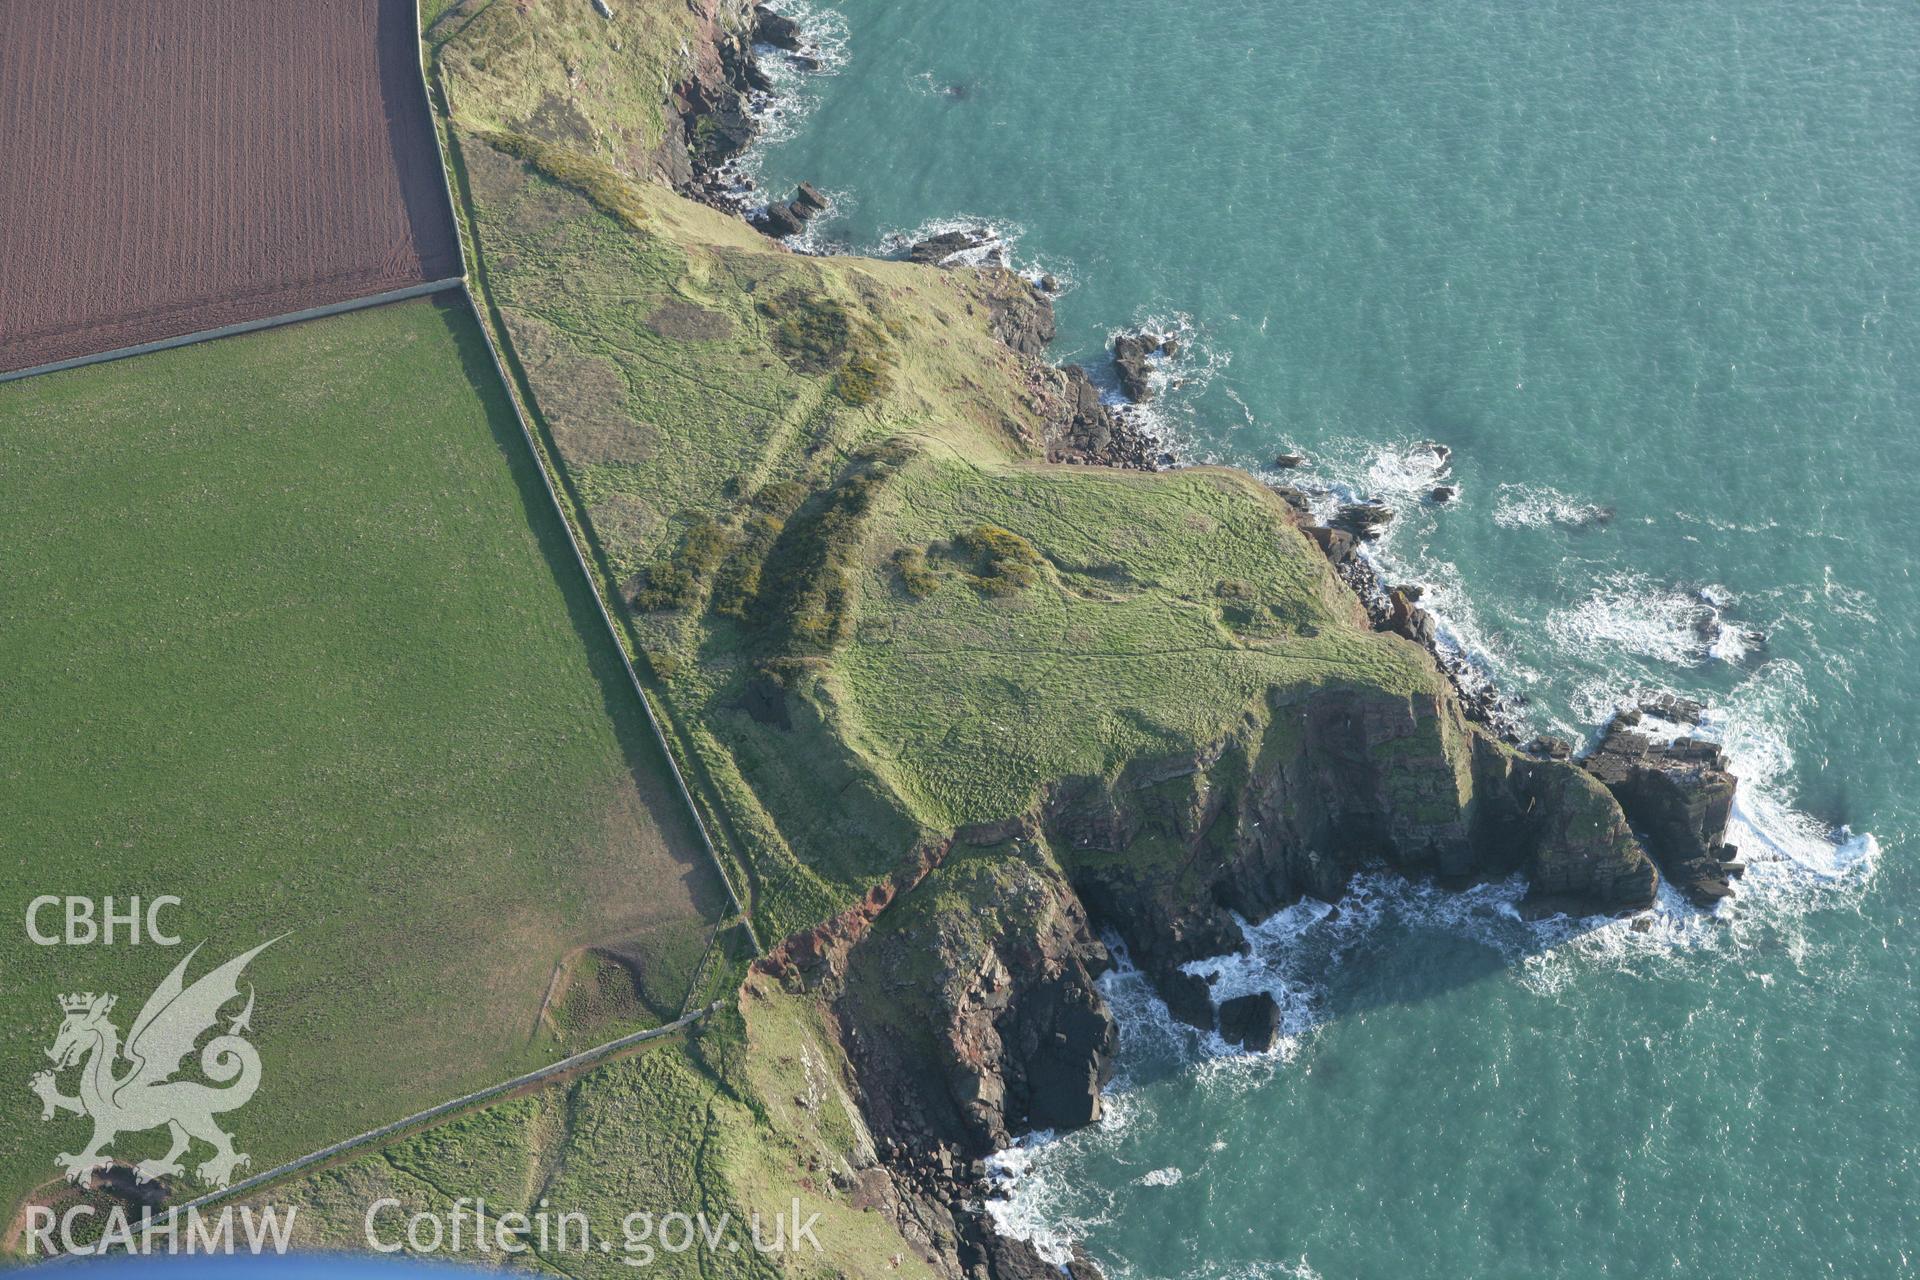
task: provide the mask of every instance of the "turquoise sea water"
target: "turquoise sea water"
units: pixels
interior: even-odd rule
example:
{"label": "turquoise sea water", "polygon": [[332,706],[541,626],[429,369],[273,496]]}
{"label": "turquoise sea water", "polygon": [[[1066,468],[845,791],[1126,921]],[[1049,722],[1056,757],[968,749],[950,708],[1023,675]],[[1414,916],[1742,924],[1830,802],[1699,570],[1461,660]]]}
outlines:
{"label": "turquoise sea water", "polygon": [[[1187,338],[1156,413],[1185,455],[1259,465],[1284,446],[1311,457],[1302,481],[1390,497],[1402,510],[1380,555],[1390,577],[1426,582],[1455,642],[1518,695],[1533,728],[1584,736],[1638,689],[1702,696],[1744,782],[1734,839],[1755,863],[1738,902],[1714,917],[1666,904],[1652,928],[1519,922],[1510,886],[1454,897],[1386,881],[1364,883],[1336,914],[1309,903],[1255,929],[1256,958],[1222,966],[1226,990],[1264,986],[1281,994],[1293,1034],[1273,1056],[1237,1057],[1171,1026],[1133,977],[1108,980],[1125,1025],[1124,1068],[1103,1126],[1013,1154],[1002,1217],[1045,1242],[1079,1238],[1113,1275],[1138,1277],[1905,1276],[1920,1274],[1920,880],[1913,849],[1920,782],[1920,586],[1914,579],[1920,473],[1920,9],[1881,1],[1296,0],[842,0],[806,16],[831,53],[829,74],[806,76],[757,167],[769,187],[809,178],[836,197],[816,244],[868,250],[951,221],[992,221],[1018,263],[1065,279],[1058,357],[1099,363],[1108,334],[1147,323]],[[1407,446],[1426,438],[1451,445],[1457,503],[1419,504],[1437,478]]]}

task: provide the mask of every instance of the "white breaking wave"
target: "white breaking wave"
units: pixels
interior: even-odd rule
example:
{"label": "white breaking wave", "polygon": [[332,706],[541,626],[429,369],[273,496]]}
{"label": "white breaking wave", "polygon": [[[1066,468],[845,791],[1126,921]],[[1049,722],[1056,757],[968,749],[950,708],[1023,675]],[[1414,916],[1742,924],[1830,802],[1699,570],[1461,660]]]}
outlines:
{"label": "white breaking wave", "polygon": [[1050,276],[1054,281],[1056,297],[1071,291],[1079,283],[1072,264],[1065,260],[1021,253],[1020,243],[1026,228],[1007,219],[969,214],[961,214],[927,220],[910,229],[896,228],[883,231],[877,244],[865,250],[879,257],[901,254],[915,244],[939,236],[958,232],[983,233],[983,243],[947,256],[939,266],[1006,266],[1035,286]]}
{"label": "white breaking wave", "polygon": [[1698,594],[1658,583],[1638,572],[1618,572],[1603,578],[1584,601],[1550,614],[1545,631],[1558,644],[1571,651],[1603,659],[1611,652],[1622,652],[1681,666],[1696,665],[1707,656],[1717,614]]}
{"label": "white breaking wave", "polygon": [[980,215],[961,214],[927,220],[910,229],[890,229],[882,233],[877,250],[881,256],[903,253],[917,243],[944,235],[962,232],[981,235],[981,244],[953,253],[938,261],[941,266],[1012,266],[1015,245],[1026,230],[1017,223]]}
{"label": "white breaking wave", "polygon": [[1695,666],[1709,659],[1738,664],[1748,658],[1762,637],[1739,624],[1728,621],[1724,613],[1736,603],[1733,593],[1718,584],[1692,589],[1660,583],[1641,572],[1619,571],[1603,577],[1583,602],[1553,612],[1546,621],[1547,635],[1568,651],[1601,661],[1621,652],[1677,666]]}
{"label": "white breaking wave", "polygon": [[1504,483],[1499,486],[1492,518],[1496,525],[1509,528],[1536,528],[1556,525],[1574,527],[1604,524],[1612,518],[1612,508],[1575,499],[1549,486]]}

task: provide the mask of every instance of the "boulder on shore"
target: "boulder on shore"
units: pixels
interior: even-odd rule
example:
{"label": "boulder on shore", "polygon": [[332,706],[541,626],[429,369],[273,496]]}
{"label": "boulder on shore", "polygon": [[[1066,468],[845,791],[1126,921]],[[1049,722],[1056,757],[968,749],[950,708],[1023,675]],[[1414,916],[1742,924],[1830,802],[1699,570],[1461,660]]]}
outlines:
{"label": "boulder on shore", "polygon": [[804,217],[796,213],[792,205],[786,202],[774,201],[752,219],[752,224],[764,233],[776,239],[784,239],[800,233],[804,228]]}
{"label": "boulder on shore", "polygon": [[1387,629],[1431,650],[1437,640],[1437,629],[1432,615],[1417,603],[1422,591],[1416,586],[1398,586],[1389,591],[1389,616]]}
{"label": "boulder on shore", "polygon": [[1160,451],[1153,440],[1125,412],[1103,402],[1099,391],[1083,367],[1073,365],[1037,372],[1038,386],[1045,386],[1046,445],[1048,461],[1123,467],[1150,471],[1158,469]]}
{"label": "boulder on shore", "polygon": [[1308,526],[1303,529],[1304,533],[1315,542],[1332,565],[1338,570],[1353,560],[1357,547],[1357,540],[1353,534],[1343,529],[1324,526]]}

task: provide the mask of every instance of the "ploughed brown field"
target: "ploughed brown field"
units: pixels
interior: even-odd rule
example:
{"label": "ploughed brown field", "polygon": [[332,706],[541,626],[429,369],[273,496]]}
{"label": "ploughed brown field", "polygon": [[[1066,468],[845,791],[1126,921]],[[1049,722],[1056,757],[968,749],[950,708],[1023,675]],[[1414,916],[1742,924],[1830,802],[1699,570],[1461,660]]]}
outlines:
{"label": "ploughed brown field", "polygon": [[458,251],[416,59],[413,0],[0,0],[0,373],[341,301],[460,274]]}

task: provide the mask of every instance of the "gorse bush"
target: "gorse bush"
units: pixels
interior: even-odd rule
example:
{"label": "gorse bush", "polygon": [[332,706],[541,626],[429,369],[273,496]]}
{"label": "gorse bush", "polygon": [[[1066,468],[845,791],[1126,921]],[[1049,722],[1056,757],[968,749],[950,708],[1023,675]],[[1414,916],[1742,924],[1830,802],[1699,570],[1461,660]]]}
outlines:
{"label": "gorse bush", "polygon": [[884,364],[878,355],[863,350],[853,353],[834,378],[832,390],[845,403],[857,407],[869,404],[884,394],[890,385]]}
{"label": "gorse bush", "polygon": [[931,595],[938,588],[939,574],[928,565],[924,552],[918,548],[904,547],[894,553],[892,561],[907,591],[916,598],[924,598]]}
{"label": "gorse bush", "polygon": [[889,389],[890,351],[882,332],[831,297],[791,295],[759,301],[758,308],[774,325],[771,336],[775,348],[793,371],[806,374],[835,373],[829,388],[841,401],[856,407],[872,403]]}
{"label": "gorse bush", "polygon": [[955,548],[972,558],[974,569],[964,575],[971,585],[988,595],[1009,595],[1034,585],[1042,557],[1026,538],[996,525],[980,523],[955,538]]}
{"label": "gorse bush", "polygon": [[762,300],[757,305],[762,314],[774,322],[772,341],[784,360],[797,372],[818,374],[836,367],[848,351],[853,335],[853,320],[843,304],[829,297],[815,297],[796,294]]}
{"label": "gorse bush", "polygon": [[699,603],[704,588],[711,583],[717,570],[736,543],[737,536],[712,519],[701,517],[690,526],[673,554],[656,561],[647,568],[643,583],[633,596],[633,604],[642,610],[691,609]]}
{"label": "gorse bush", "polygon": [[765,561],[785,529],[786,522],[805,500],[807,493],[805,486],[795,481],[781,481],[763,487],[752,496],[735,550],[722,566],[714,589],[712,606],[717,613],[745,621],[750,619],[751,608],[760,591]]}
{"label": "gorse bush", "polygon": [[721,567],[712,596],[712,608],[716,613],[742,620],[747,620],[750,605],[759,593],[764,560],[784,528],[784,521],[776,516],[760,511],[749,516],[743,525],[736,549]]}

